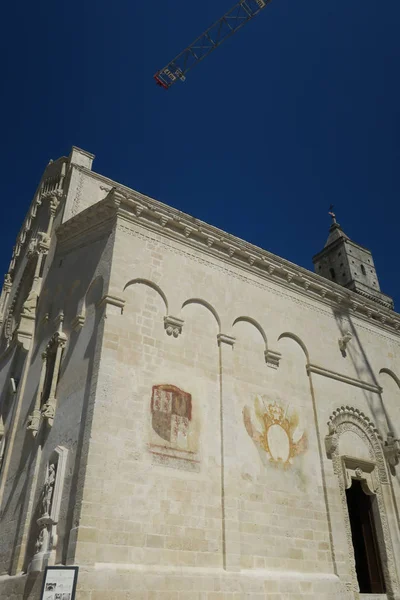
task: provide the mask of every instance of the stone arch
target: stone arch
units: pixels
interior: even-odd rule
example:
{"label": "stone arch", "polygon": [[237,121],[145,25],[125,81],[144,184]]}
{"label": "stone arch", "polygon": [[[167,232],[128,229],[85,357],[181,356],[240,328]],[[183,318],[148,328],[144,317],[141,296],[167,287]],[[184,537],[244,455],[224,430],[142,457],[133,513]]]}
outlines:
{"label": "stone arch", "polygon": [[386,374],[390,376],[395,382],[399,388],[400,390],[400,380],[396,374],[391,370],[387,368],[382,368],[381,370],[380,368],[379,374]]}
{"label": "stone arch", "polygon": [[133,285],[138,284],[144,285],[156,291],[163,301],[165,308],[165,315],[168,315],[168,301],[166,296],[162,289],[155,283],[150,280],[142,278],[137,278],[132,280],[128,281],[124,287],[124,291],[129,287]]}
{"label": "stone arch", "polygon": [[241,317],[236,318],[233,323],[232,326],[233,328],[237,323],[241,322],[245,322],[248,323],[253,326],[258,330],[262,337],[265,344],[265,350],[268,351],[268,344],[267,337],[263,328],[256,320],[251,317],[243,316],[239,316]]}
{"label": "stone arch", "polygon": [[[383,450],[382,445],[382,439],[377,429],[368,416],[358,409],[348,406],[343,406],[333,411],[328,423],[329,434],[327,437],[327,452],[328,458],[333,458],[336,451],[338,454],[338,441],[340,434],[346,431],[351,431],[360,437],[365,443],[369,449],[371,459],[375,461],[377,465],[379,473],[379,478],[382,483],[387,483],[388,479]],[[333,438],[333,446],[329,447],[329,438]]]}
{"label": "stone arch", "polygon": [[[361,410],[348,406],[342,406],[333,412],[327,424],[329,432],[325,439],[327,457],[333,461],[333,469],[338,481],[345,524],[349,555],[349,562],[352,571],[353,591],[358,593],[358,582],[355,567],[351,527],[350,519],[347,505],[346,490],[351,484],[351,476],[347,471],[351,469],[356,478],[364,478],[363,469],[359,469],[364,462],[370,472],[368,476],[373,482],[373,491],[369,483],[371,495],[376,495],[376,513],[378,517],[377,528],[378,543],[382,558],[382,565],[387,592],[389,598],[397,597],[399,589],[393,549],[386,509],[383,489],[389,484],[381,437],[373,422]],[[365,461],[356,457],[341,456],[339,449],[339,437],[346,432],[352,432],[360,437],[369,449],[370,461]]]}
{"label": "stone arch", "polygon": [[309,364],[310,360],[309,359],[309,353],[307,348],[305,344],[301,339],[299,336],[290,332],[284,332],[278,337],[278,341],[279,341],[286,338],[291,339],[298,344],[303,351],[305,355],[307,364]]}
{"label": "stone arch", "polygon": [[198,298],[192,298],[183,302],[181,309],[191,304],[198,304],[204,306],[214,317],[217,323],[218,327],[218,331],[220,334],[221,330],[221,321],[219,316],[216,310],[210,303],[205,300]]}

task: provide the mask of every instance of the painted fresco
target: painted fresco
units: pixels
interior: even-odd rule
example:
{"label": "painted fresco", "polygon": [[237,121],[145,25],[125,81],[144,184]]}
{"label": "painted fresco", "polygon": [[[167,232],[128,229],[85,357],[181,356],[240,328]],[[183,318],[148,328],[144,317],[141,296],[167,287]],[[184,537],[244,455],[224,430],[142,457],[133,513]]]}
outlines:
{"label": "painted fresco", "polygon": [[189,425],[192,418],[192,398],[190,394],[172,385],[157,385],[152,388],[151,410],[152,416],[152,426],[154,430],[163,440],[167,441],[177,448],[187,449],[188,443],[188,435]]}
{"label": "painted fresco", "polygon": [[308,442],[307,433],[301,428],[298,414],[289,405],[285,406],[276,402],[267,401],[266,397],[256,396],[253,409],[245,405],[243,411],[243,420],[247,432],[259,449],[263,450],[272,465],[286,469],[291,467],[296,456],[305,452],[308,448]]}
{"label": "painted fresco", "polygon": [[165,466],[194,470],[198,470],[199,461],[197,456],[198,436],[197,428],[192,419],[192,394],[170,384],[153,385],[150,407],[151,417],[150,451],[153,455],[154,461]]}

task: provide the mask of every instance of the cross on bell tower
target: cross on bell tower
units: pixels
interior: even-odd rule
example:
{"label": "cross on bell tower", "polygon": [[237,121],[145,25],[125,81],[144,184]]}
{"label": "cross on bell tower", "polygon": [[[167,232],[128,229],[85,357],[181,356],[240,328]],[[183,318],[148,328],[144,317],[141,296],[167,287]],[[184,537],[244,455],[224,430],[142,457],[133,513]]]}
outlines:
{"label": "cross on bell tower", "polygon": [[323,249],[313,257],[315,272],[325,278],[377,302],[389,308],[393,308],[393,299],[381,292],[372,254],[368,249],[354,242],[345,234],[337,220],[333,204],[328,211],[332,221],[330,226],[328,238]]}

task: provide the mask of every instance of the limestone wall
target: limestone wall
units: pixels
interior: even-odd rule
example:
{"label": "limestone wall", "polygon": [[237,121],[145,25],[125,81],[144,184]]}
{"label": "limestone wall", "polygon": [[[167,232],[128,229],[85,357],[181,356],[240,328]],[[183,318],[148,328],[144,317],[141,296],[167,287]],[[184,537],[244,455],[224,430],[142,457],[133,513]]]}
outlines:
{"label": "limestone wall", "polygon": [[[214,249],[216,230],[202,246],[203,224],[195,231],[194,220],[181,224],[180,215],[165,216],[163,205],[140,206],[109,191],[107,181],[89,172],[78,156],[71,173],[57,244],[53,239],[36,314],[35,334],[26,356],[20,386],[15,399],[13,447],[2,484],[0,597],[37,600],[41,574],[28,571],[37,538],[35,513],[55,448],[68,449],[67,471],[63,485],[54,562],[80,566],[77,600],[148,600],[331,599],[358,598],[345,491],[352,478],[359,478],[374,497],[380,550],[383,556],[387,598],[399,598],[400,549],[398,456],[389,433],[400,436],[400,343],[395,328],[397,316],[380,308],[376,315],[352,296],[340,298],[340,288],[302,270],[293,275],[290,263],[283,264],[281,279],[271,277],[277,265],[257,273],[253,247],[241,264],[231,258],[241,252],[238,239],[224,254]],[[66,336],[57,391],[57,406],[52,428],[42,427],[35,438],[26,429],[39,385],[43,351],[57,328]],[[11,352],[2,357],[0,413],[5,405],[5,385],[16,359]],[[168,218],[178,225],[168,229]]]}

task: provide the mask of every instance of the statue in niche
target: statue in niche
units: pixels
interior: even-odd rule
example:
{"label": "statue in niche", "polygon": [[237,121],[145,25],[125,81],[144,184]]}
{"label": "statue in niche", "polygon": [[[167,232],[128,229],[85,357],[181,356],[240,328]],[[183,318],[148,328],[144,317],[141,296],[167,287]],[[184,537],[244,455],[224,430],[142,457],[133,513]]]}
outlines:
{"label": "statue in niche", "polygon": [[51,464],[49,467],[49,471],[46,479],[44,484],[42,500],[42,509],[43,511],[42,516],[49,516],[50,512],[51,504],[53,493],[56,475],[55,465]]}

